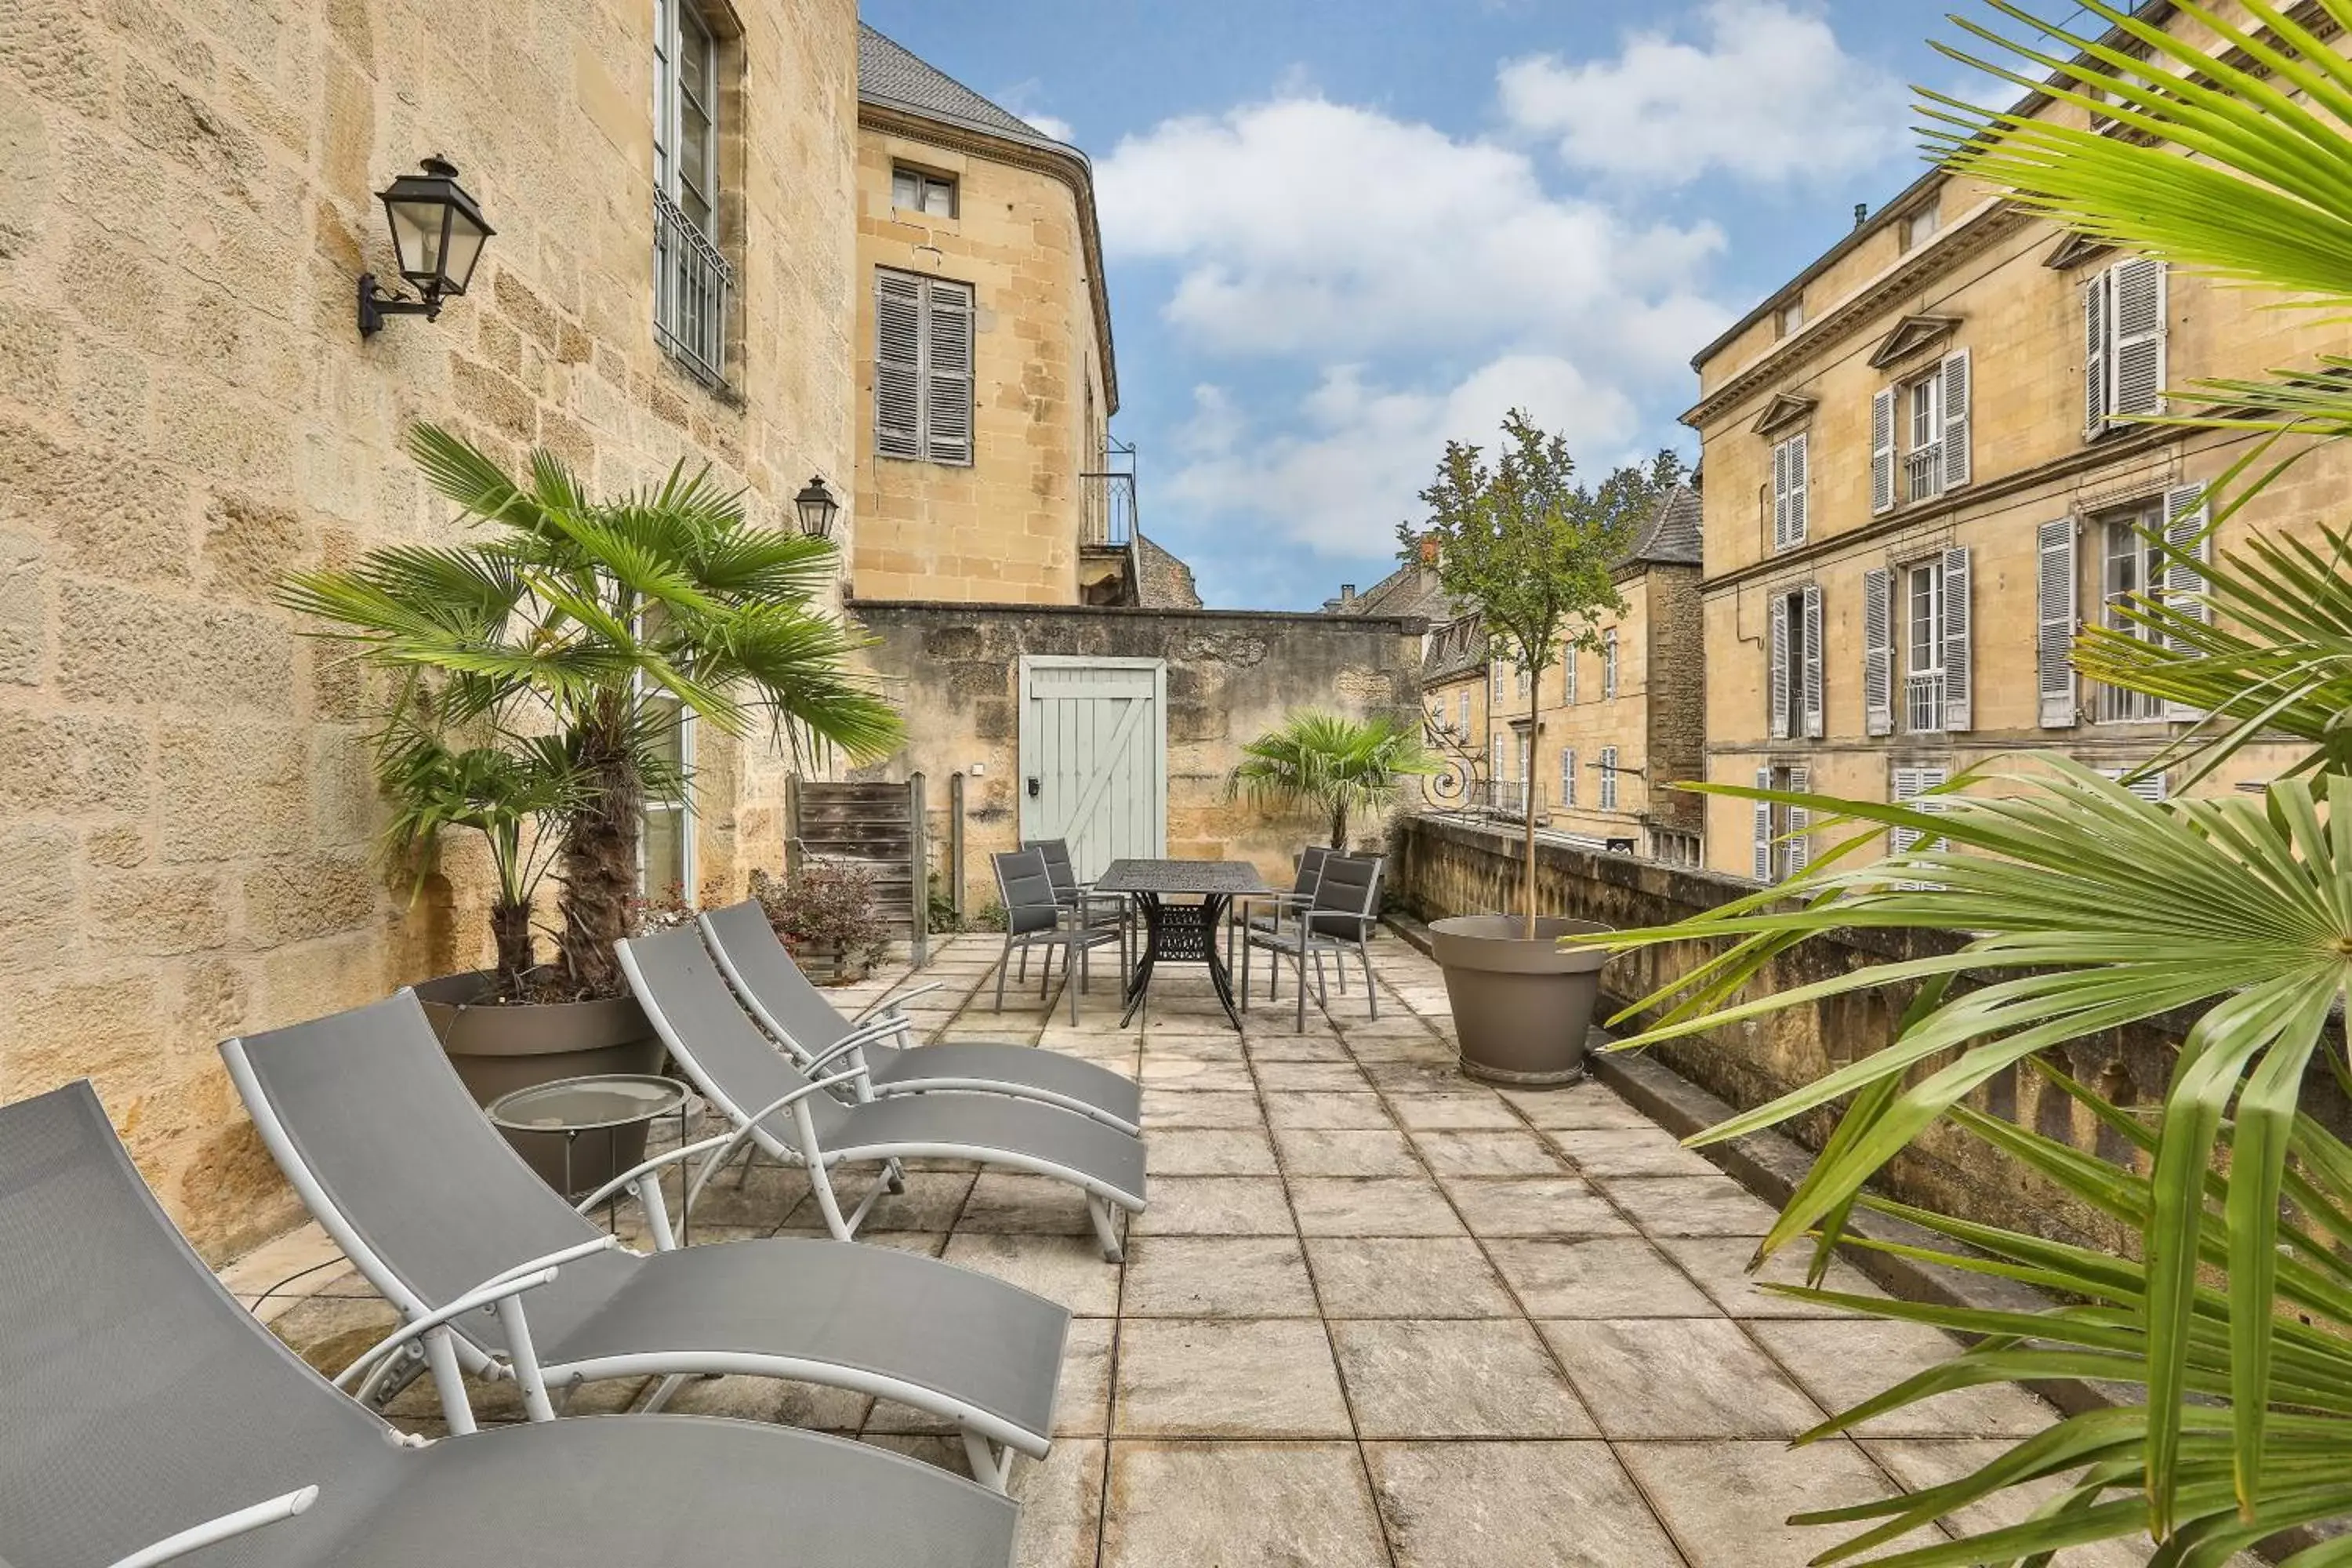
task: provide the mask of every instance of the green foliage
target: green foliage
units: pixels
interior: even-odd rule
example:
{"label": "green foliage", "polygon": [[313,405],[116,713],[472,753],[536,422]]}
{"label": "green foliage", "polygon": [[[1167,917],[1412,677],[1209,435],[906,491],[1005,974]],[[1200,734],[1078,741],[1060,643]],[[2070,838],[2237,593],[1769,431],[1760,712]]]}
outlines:
{"label": "green foliage", "polygon": [[825,958],[835,962],[839,973],[855,979],[887,952],[890,929],[881,911],[874,878],[862,867],[812,857],[787,878],[780,880],[756,869],[751,879],[751,894],[761,905],[773,929],[797,959]]}
{"label": "green foliage", "polygon": [[1350,819],[1380,809],[1394,798],[1406,778],[1434,773],[1442,765],[1423,749],[1417,728],[1382,714],[1359,721],[1317,711],[1290,714],[1282,726],[1243,746],[1244,758],[1228,780],[1228,795],[1245,795],[1256,803],[1314,808],[1329,822],[1331,847],[1344,850]]}

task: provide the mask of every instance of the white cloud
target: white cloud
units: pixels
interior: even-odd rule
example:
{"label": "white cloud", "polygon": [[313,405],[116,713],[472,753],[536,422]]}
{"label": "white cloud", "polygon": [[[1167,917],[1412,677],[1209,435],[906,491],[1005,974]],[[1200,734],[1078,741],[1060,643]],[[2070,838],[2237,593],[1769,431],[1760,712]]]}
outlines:
{"label": "white cloud", "polygon": [[1030,78],[996,95],[996,101],[1041,133],[1056,141],[1076,145],[1076,132],[1071,121],[1034,107],[1043,89],[1039,79]]}
{"label": "white cloud", "polygon": [[1554,141],[1569,165],[1610,175],[1681,184],[1715,171],[1765,182],[1818,180],[1874,168],[1912,151],[1906,91],[1898,77],[1844,50],[1826,19],[1780,0],[1710,0],[1701,12],[1701,40],[1694,44],[1656,30],[1630,35],[1614,59],[1579,62],[1541,56],[1508,63],[1498,75],[1502,108],[1510,124],[1524,133]]}

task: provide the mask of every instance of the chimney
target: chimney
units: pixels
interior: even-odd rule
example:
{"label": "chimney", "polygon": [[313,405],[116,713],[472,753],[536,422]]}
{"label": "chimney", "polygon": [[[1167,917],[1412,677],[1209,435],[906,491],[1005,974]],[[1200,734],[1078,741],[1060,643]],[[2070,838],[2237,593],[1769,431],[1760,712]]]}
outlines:
{"label": "chimney", "polygon": [[1853,226],[1858,229],[1864,226],[1869,211],[1867,204],[1858,202],[1853,206]]}
{"label": "chimney", "polygon": [[1419,542],[1419,562],[1423,567],[1433,568],[1438,564],[1440,542],[1436,533],[1433,531],[1423,535]]}

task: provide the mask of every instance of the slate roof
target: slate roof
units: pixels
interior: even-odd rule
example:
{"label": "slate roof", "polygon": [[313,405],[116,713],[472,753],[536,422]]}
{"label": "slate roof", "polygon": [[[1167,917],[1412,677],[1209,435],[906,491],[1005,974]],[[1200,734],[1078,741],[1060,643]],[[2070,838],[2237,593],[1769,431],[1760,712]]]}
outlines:
{"label": "slate roof", "polygon": [[871,26],[861,22],[858,41],[858,92],[861,100],[1022,142],[1067,152],[1071,149],[943,73]]}
{"label": "slate roof", "polygon": [[1454,618],[1461,611],[1440,586],[1435,571],[1416,561],[1402,565],[1345,605],[1331,602],[1330,613],[1353,616],[1422,616],[1434,623]]}
{"label": "slate roof", "polygon": [[1703,563],[1702,507],[1699,493],[1690,485],[1678,485],[1670,492],[1635,538],[1626,555],[1626,563],[1643,563],[1697,565]]}
{"label": "slate roof", "polygon": [[1487,664],[1487,647],[1481,616],[1472,613],[1433,629],[1424,652],[1422,678],[1425,687],[1483,669]]}

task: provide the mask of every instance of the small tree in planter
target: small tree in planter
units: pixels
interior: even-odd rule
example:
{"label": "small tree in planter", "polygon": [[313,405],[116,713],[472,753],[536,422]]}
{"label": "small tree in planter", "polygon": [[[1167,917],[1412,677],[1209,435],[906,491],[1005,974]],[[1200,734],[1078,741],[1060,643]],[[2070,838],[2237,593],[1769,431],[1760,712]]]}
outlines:
{"label": "small tree in planter", "polygon": [[856,983],[887,952],[890,927],[882,914],[873,877],[865,868],[811,858],[788,878],[780,879],[755,869],[751,879],[751,892],[795,960],[804,963],[814,956],[833,961],[832,983]]}
{"label": "small tree in planter", "polygon": [[1229,793],[1245,794],[1257,802],[1310,807],[1328,818],[1332,849],[1345,851],[1351,818],[1375,812],[1392,801],[1406,778],[1435,773],[1440,765],[1424,751],[1416,730],[1383,714],[1360,721],[1316,711],[1291,714],[1281,727],[1242,747],[1245,759],[1235,767],[1229,781]]}
{"label": "small tree in planter", "polygon": [[[1424,528],[1399,527],[1409,559],[1424,559],[1433,542],[1439,584],[1455,601],[1476,608],[1487,637],[1489,658],[1511,660],[1528,678],[1528,721],[1533,736],[1542,673],[1573,650],[1600,647],[1599,618],[1625,611],[1612,577],[1642,523],[1686,476],[1680,458],[1663,450],[1646,465],[1620,467],[1591,487],[1579,482],[1564,437],[1544,432],[1515,408],[1503,421],[1501,450],[1491,461],[1481,447],[1450,440],[1433,482],[1421,493],[1431,512]],[[1433,927],[1460,1027],[1465,1068],[1478,1075],[1522,1082],[1559,1081],[1578,1073],[1601,960],[1598,952],[1559,949],[1557,939],[1582,929],[1579,921],[1540,919],[1537,910],[1536,817],[1531,798],[1526,804],[1522,906],[1517,918],[1463,917]],[[1477,975],[1476,984],[1453,985],[1455,973]]]}

